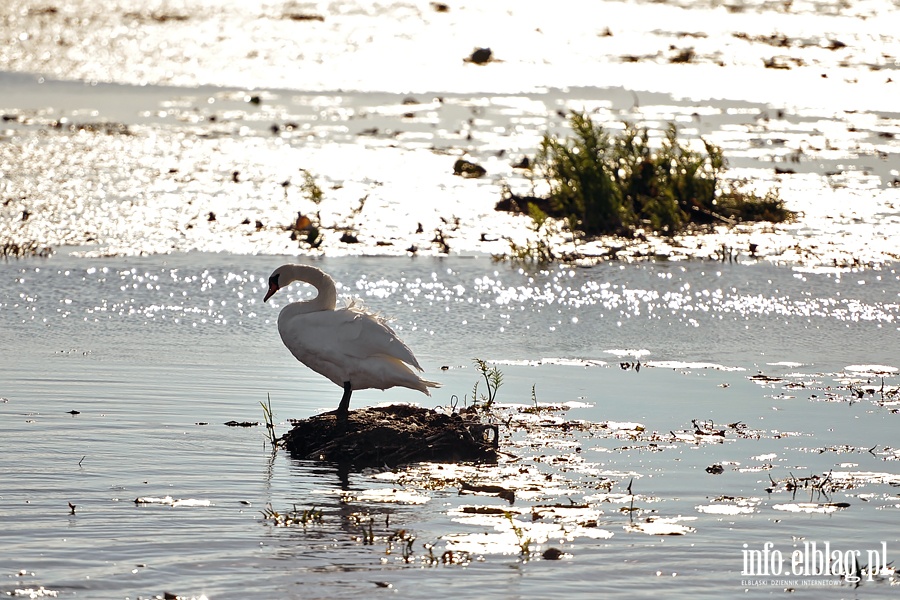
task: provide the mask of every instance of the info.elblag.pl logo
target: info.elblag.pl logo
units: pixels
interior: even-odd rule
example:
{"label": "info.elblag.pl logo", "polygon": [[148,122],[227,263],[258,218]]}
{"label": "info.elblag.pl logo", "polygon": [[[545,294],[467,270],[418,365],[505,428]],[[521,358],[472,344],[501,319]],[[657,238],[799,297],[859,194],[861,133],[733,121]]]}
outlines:
{"label": "info.elblag.pl logo", "polygon": [[839,576],[851,583],[858,583],[864,576],[871,582],[874,576],[889,568],[886,542],[880,542],[880,548],[870,549],[864,551],[859,549],[843,550],[832,548],[830,542],[821,543],[806,541],[786,554],[774,547],[774,543],[766,542],[760,550],[750,549],[748,544],[743,543],[743,576],[790,577],[820,577]]}

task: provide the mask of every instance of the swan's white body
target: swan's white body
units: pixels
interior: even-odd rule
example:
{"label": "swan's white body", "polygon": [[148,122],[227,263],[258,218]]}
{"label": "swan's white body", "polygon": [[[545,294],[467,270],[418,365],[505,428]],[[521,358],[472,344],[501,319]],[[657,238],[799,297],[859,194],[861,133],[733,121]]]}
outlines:
{"label": "swan's white body", "polygon": [[344,388],[345,394],[338,411],[338,417],[346,416],[351,391],[372,388],[384,390],[396,386],[411,388],[430,395],[429,389],[441,384],[423,379],[409,367],[423,371],[412,352],[380,316],[373,314],[354,304],[336,310],[336,289],[333,279],[320,269],[305,265],[288,264],[277,268],[269,278],[269,290],[265,297],[265,302],[279,289],[297,281],[309,283],[317,289],[318,295],[310,301],[292,302],[281,309],[278,319],[278,330],[285,345],[300,362]]}

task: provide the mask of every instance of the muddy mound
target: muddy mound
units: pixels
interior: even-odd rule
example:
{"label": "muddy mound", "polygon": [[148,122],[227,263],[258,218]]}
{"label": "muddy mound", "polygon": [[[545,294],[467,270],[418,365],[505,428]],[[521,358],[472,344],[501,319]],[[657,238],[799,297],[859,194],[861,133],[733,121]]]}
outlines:
{"label": "muddy mound", "polygon": [[361,467],[372,466],[395,466],[418,462],[497,462],[498,426],[482,423],[474,411],[463,411],[450,414],[408,405],[393,405],[384,407],[372,407],[350,411],[345,431],[338,430],[336,416],[328,413],[293,422],[293,429],[282,437],[282,445],[297,459],[319,460]]}

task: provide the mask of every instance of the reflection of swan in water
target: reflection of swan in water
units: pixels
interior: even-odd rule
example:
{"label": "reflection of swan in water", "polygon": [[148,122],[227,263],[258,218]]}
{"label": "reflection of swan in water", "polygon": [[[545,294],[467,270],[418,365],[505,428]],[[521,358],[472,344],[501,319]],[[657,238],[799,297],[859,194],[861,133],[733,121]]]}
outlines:
{"label": "reflection of swan in water", "polygon": [[336,310],[336,290],[334,280],[320,269],[305,265],[288,264],[275,269],[269,279],[269,288],[264,298],[265,302],[281,288],[297,281],[313,284],[318,293],[314,300],[289,303],[281,311],[278,318],[278,330],[285,345],[300,362],[344,388],[343,396],[336,412],[339,423],[346,423],[352,391],[366,388],[386,389],[397,386],[414,389],[430,395],[428,388],[439,387],[439,383],[423,379],[410,368],[422,369],[412,352],[397,336],[381,317],[353,304]]}

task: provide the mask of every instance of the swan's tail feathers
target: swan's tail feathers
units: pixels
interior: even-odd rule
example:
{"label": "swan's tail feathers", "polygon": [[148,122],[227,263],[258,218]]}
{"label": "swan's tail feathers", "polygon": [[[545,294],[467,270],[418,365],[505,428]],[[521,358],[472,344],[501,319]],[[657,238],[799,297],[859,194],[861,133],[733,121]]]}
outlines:
{"label": "swan's tail feathers", "polygon": [[396,386],[400,386],[419,391],[430,396],[429,388],[441,387],[440,383],[424,379],[414,372],[403,360],[390,356],[381,355],[381,361],[372,361],[370,365],[371,369],[367,375],[361,379],[357,379],[357,389],[362,389],[373,387],[380,389],[386,389]]}
{"label": "swan's tail feathers", "polygon": [[443,387],[441,383],[428,380],[420,379],[420,383],[421,383],[423,387],[417,388],[428,396],[432,396],[428,389],[429,388],[438,388]]}

